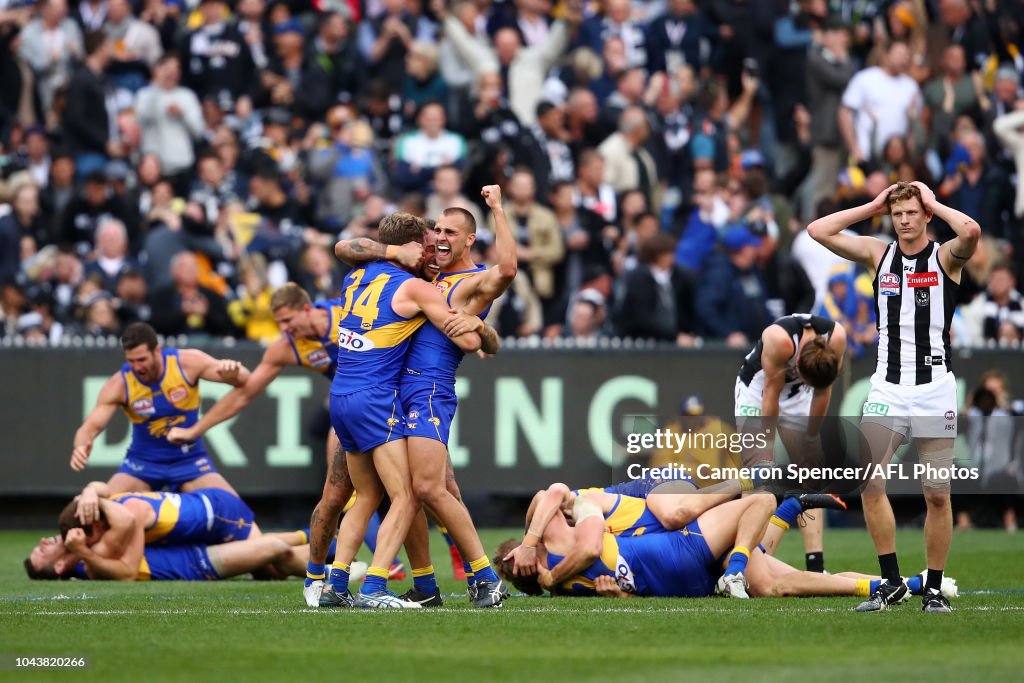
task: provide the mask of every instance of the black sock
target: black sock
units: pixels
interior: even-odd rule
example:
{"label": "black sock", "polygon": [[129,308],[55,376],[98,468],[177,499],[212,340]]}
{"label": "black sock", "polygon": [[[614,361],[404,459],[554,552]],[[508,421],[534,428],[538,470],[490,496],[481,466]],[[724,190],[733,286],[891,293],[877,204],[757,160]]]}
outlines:
{"label": "black sock", "polygon": [[943,569],[934,569],[928,568],[925,587],[925,592],[932,589],[939,591],[941,590],[941,586],[943,575]]}
{"label": "black sock", "polygon": [[903,581],[899,570],[896,552],[878,556],[881,575],[883,579],[887,580],[890,585],[897,585]]}
{"label": "black sock", "polygon": [[805,556],[806,570],[809,572],[824,573],[824,559],[823,552],[816,552],[814,553],[806,553]]}

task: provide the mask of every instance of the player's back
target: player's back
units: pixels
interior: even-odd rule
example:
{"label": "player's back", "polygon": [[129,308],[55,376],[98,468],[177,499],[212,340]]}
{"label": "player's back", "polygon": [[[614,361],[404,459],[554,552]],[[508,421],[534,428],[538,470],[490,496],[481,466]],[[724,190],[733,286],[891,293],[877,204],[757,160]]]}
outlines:
{"label": "player's back", "polygon": [[[413,336],[405,365],[405,372],[402,377],[403,384],[410,382],[436,382],[454,385],[457,369],[466,354],[440,330],[432,324],[425,324]],[[444,296],[450,307],[453,293],[464,280],[479,272],[487,270],[485,266],[477,266],[473,269],[454,273],[443,274],[434,284]],[[485,318],[490,309],[490,306],[477,317]]]}
{"label": "player's back", "polygon": [[[834,330],[836,323],[829,319],[808,314],[793,314],[776,319],[772,324],[782,328],[790,339],[794,349],[787,362],[784,393],[795,385],[803,385],[796,370],[797,351],[804,330],[810,328],[818,335],[828,339]],[[746,356],[739,372],[739,381],[757,392],[764,392],[764,372],[762,366],[762,356],[764,349],[764,341],[760,338],[754,347]]]}
{"label": "player's back", "polygon": [[321,339],[311,339],[286,335],[299,366],[324,375],[329,379],[333,379],[337,367],[339,326],[338,322],[342,316],[343,302],[340,298],[313,303],[313,307],[326,311],[328,318],[327,332]]}
{"label": "player's back", "polygon": [[248,538],[251,529],[254,515],[251,509],[237,496],[225,490],[210,488],[185,493],[153,492],[132,492],[116,494],[111,499],[122,504],[130,500],[139,500],[152,507],[155,514],[154,522],[145,531],[145,543],[150,544],[167,545],[196,544],[215,544]]}
{"label": "player's back", "polygon": [[[616,493],[611,493],[615,499],[610,510],[604,514],[606,531],[616,536],[638,536],[648,533],[660,533],[665,531],[660,522],[648,508],[644,499]],[[581,493],[596,492],[610,493],[605,489],[597,488],[575,490],[576,495]]]}
{"label": "player's back", "polygon": [[351,271],[344,281],[344,303],[340,313],[337,368],[331,390],[332,394],[341,396],[372,387],[396,390],[412,336],[426,320],[421,314],[408,319],[397,314],[392,307],[392,301],[399,287],[414,276],[387,262],[375,261]]}
{"label": "player's back", "polygon": [[138,378],[126,362],[120,372],[125,385],[125,404],[122,409],[133,424],[131,443],[128,450],[129,455],[142,453],[150,459],[156,456],[161,459],[178,459],[184,453],[196,454],[205,452],[201,441],[185,445],[174,445],[165,437],[172,427],[189,428],[197,422],[200,400],[198,386],[185,375],[178,349],[162,349],[163,373],[155,383],[147,384]]}

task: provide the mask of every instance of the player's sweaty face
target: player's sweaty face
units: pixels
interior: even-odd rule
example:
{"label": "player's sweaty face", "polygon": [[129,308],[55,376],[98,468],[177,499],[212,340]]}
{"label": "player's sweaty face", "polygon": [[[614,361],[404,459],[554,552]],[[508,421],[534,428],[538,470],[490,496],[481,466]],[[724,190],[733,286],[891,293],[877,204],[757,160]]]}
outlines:
{"label": "player's sweaty face", "polygon": [[33,566],[38,569],[44,566],[51,566],[54,562],[65,554],[63,542],[59,535],[41,538],[39,543],[32,550],[29,557]]}
{"label": "player's sweaty face", "polygon": [[289,334],[300,337],[304,336],[308,336],[312,334],[312,323],[307,312],[303,311],[299,311],[286,307],[282,307],[273,312],[274,319],[283,333]]}
{"label": "player's sweaty face", "polygon": [[126,360],[137,377],[142,380],[148,382],[154,381],[158,378],[160,370],[158,356],[155,349],[151,351],[144,344],[139,346],[125,351]]}
{"label": "player's sweaty face", "polygon": [[437,262],[437,228],[426,230],[424,234],[424,256],[422,261],[422,265],[419,277],[429,282],[433,282],[437,277],[440,271],[440,267]]}
{"label": "player's sweaty face", "polygon": [[914,239],[925,230],[929,219],[920,202],[916,198],[908,200],[896,202],[889,208],[894,228],[898,234],[905,238]]}
{"label": "player's sweaty face", "polygon": [[436,236],[437,252],[437,263],[442,270],[460,260],[466,248],[466,235],[463,229],[461,216],[442,215],[438,220],[434,231]]}

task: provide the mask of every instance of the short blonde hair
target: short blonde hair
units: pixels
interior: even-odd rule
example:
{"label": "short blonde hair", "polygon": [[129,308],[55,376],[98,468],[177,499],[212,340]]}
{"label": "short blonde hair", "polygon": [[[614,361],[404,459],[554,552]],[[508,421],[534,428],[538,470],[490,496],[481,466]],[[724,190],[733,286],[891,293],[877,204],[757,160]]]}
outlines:
{"label": "short blonde hair", "polygon": [[300,310],[306,305],[312,303],[311,297],[302,287],[293,282],[287,282],[272,293],[270,305],[271,311],[275,311],[286,307],[295,310]]}

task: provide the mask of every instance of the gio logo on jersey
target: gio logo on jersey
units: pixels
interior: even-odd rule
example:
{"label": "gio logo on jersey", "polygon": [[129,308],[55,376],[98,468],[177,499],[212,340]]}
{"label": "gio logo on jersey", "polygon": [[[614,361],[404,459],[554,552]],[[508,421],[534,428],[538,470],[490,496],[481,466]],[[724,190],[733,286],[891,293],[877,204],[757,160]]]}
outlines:
{"label": "gio logo on jersey", "polygon": [[353,331],[343,329],[339,331],[338,347],[349,351],[362,352],[375,348],[374,342],[370,339],[360,334]]}

